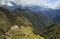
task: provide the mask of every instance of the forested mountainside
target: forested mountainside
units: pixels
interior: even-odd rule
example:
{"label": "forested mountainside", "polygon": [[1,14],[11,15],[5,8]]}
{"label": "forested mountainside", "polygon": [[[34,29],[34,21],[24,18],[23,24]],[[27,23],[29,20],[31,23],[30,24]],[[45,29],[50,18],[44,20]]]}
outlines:
{"label": "forested mountainside", "polygon": [[60,15],[56,15],[53,19],[54,22],[60,23]]}
{"label": "forested mountainside", "polygon": [[[8,10],[1,7],[0,10],[0,36],[5,35],[5,33],[9,31],[10,30],[12,26],[19,26],[17,27],[23,26],[27,27],[28,26],[32,26],[32,25],[29,21],[29,20],[22,16],[18,16],[14,13],[9,12]],[[3,38],[3,37],[2,36],[2,38]]]}
{"label": "forested mountainside", "polygon": [[[45,34],[42,33],[49,27],[50,27],[50,25],[52,25],[53,24],[53,21],[50,19],[49,18],[42,14],[36,13],[27,9],[20,9],[18,8],[14,10],[13,12],[10,12],[8,9],[5,9],[6,8],[0,7],[0,39],[6,39],[9,38],[12,39],[11,37],[8,36],[13,36],[13,39],[24,39],[24,37],[27,39],[36,39],[34,37],[36,37],[37,39],[41,39],[40,37],[41,37],[43,36],[47,38],[45,35]],[[31,33],[29,34],[27,36],[29,35],[30,37],[25,37],[26,33],[30,33],[28,32],[30,28],[32,28],[32,31],[30,29]],[[10,35],[13,34],[15,31],[16,30],[16,33],[18,33],[16,35],[14,34],[14,35]],[[22,38],[21,37],[20,35],[21,33],[20,32],[22,32],[23,35]],[[19,38],[16,38],[17,36],[18,35]],[[56,26],[60,26],[58,24]],[[30,36],[30,34],[32,34],[31,36]],[[22,31],[21,29],[23,29]],[[14,31],[13,33],[12,31]],[[26,32],[25,34],[24,32]],[[32,38],[29,38],[32,37]],[[41,38],[44,39],[44,38]],[[11,31],[11,30],[13,30]],[[47,32],[47,33],[49,33]],[[54,24],[55,25],[55,24]],[[27,28],[27,29],[26,28]],[[17,30],[16,29],[17,29]],[[25,29],[26,29],[26,30]],[[58,29],[59,30],[59,29]],[[20,31],[21,30],[21,31]],[[24,34],[23,33],[24,33]],[[32,33],[33,33],[33,34]],[[19,34],[19,35],[18,34]],[[49,34],[48,34],[49,35]],[[33,36],[32,35],[33,35]],[[40,36],[41,35],[41,36]],[[24,37],[23,37],[24,36]]]}
{"label": "forested mountainside", "polygon": [[47,28],[43,31],[45,32],[42,32],[42,34],[45,38],[46,39],[60,39],[60,24],[59,24],[55,23],[57,24],[52,24]]}
{"label": "forested mountainside", "polygon": [[31,27],[33,27],[39,31],[41,32],[43,30],[49,26],[47,25],[53,24],[53,21],[44,15],[42,14],[36,13],[27,9],[22,9],[18,8],[14,10],[13,13],[15,13],[19,16],[23,16],[29,20],[32,24],[33,26]]}

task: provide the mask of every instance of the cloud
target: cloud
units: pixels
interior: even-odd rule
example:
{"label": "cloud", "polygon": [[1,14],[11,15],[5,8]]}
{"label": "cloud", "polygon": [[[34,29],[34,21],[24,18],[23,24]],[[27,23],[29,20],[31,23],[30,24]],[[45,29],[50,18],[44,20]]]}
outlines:
{"label": "cloud", "polygon": [[2,5],[13,6],[10,2],[15,0],[2,0],[1,3]]}
{"label": "cloud", "polygon": [[[51,3],[50,5],[49,0],[2,0],[5,1],[1,3],[11,6],[14,6],[9,2],[14,2],[15,4],[25,6],[29,6],[34,5],[42,7],[40,6],[42,6],[46,8],[56,9],[60,9],[60,0],[58,0],[53,3],[53,1],[52,0],[50,1]],[[4,2],[9,1],[6,3]]]}

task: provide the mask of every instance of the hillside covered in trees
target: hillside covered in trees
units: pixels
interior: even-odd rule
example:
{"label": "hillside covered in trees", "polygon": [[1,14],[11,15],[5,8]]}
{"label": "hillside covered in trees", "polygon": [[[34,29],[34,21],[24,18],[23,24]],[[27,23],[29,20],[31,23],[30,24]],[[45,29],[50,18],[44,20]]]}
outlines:
{"label": "hillside covered in trees", "polygon": [[[27,9],[22,9],[18,8],[11,12],[9,10],[2,7],[0,7],[0,39],[59,39],[60,35],[60,34],[58,34],[57,35],[57,37],[55,35],[56,35],[56,33],[58,33],[60,32],[60,28],[59,30],[60,25],[56,23],[53,23],[53,21],[44,15],[42,14],[36,13]],[[53,31],[51,29],[52,27]],[[54,33],[55,33],[54,35],[53,32]],[[55,36],[54,38],[53,36],[54,36]],[[50,32],[51,32],[51,33],[50,34]],[[47,33],[48,33],[48,34],[47,35]],[[51,34],[53,35],[50,35]],[[49,36],[49,37],[48,38],[48,36]]]}

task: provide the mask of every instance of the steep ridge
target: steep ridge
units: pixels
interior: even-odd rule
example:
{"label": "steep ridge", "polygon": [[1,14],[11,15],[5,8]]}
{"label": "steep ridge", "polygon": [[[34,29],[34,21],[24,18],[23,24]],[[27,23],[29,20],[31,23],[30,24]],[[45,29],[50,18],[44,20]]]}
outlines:
{"label": "steep ridge", "polygon": [[48,28],[47,27],[43,33],[43,35],[45,38],[46,39],[60,39],[60,32],[59,34],[60,30],[59,32],[60,28],[60,24],[56,24],[58,23],[55,24],[51,24]]}
{"label": "steep ridge", "polygon": [[0,35],[3,34],[4,34],[8,31],[9,31],[12,26],[16,26],[16,25],[20,27],[21,26],[26,26],[24,27],[28,26],[32,26],[32,25],[29,21],[29,20],[22,16],[18,16],[14,13],[9,12],[7,9],[1,7],[0,10]]}
{"label": "steep ridge", "polygon": [[38,31],[40,31],[40,32],[46,28],[49,27],[47,26],[53,23],[52,20],[49,19],[49,18],[42,14],[36,13],[27,9],[22,9],[18,8],[14,10],[13,13],[15,13],[20,16],[24,16],[26,18],[31,22],[33,26],[32,27]]}
{"label": "steep ridge", "polygon": [[[13,12],[10,12],[8,9],[5,9],[6,8],[0,7],[0,39],[4,39],[3,36],[6,35],[6,32],[9,32],[11,30],[11,27],[16,27],[17,26],[19,27],[19,29],[17,29],[17,31],[20,31],[21,28],[22,28],[22,31],[24,31],[25,30],[27,32],[28,28],[30,28],[31,27],[33,29],[33,32],[32,32],[35,37],[35,33],[37,35],[38,33],[39,35],[41,34],[42,35],[47,39],[59,39],[60,38],[60,33],[59,33],[59,30],[60,30],[59,26],[60,27],[60,25],[59,24],[53,24],[53,21],[51,20],[49,18],[42,14],[36,13],[27,9],[19,9],[19,8],[16,9]],[[21,33],[17,32],[18,33],[21,34]],[[22,25],[23,27],[21,27]],[[57,37],[55,35],[57,35]],[[40,36],[37,36],[40,37]],[[53,27],[52,26],[53,26]],[[27,29],[26,29],[27,28]],[[16,30],[16,29],[15,29]],[[25,29],[26,29],[26,30]],[[51,29],[52,29],[52,30]],[[12,30],[13,31],[13,30]],[[14,31],[15,32],[15,31]],[[29,31],[28,31],[29,32]],[[23,32],[24,33],[24,32]],[[33,32],[34,32],[34,33]],[[55,33],[54,33],[55,32]],[[10,33],[11,34],[11,33]],[[9,35],[9,34],[8,34]],[[13,36],[14,37],[14,36]],[[48,37],[49,36],[49,37]]]}
{"label": "steep ridge", "polygon": [[[22,30],[22,31],[26,31],[27,33],[29,33],[28,31],[25,30],[25,28],[27,28],[27,30],[29,30],[30,27],[33,29],[32,27],[33,26],[32,23],[26,18],[23,15],[21,15],[20,16],[15,13],[10,12],[8,9],[5,9],[6,8],[0,7],[0,39],[10,39],[11,37],[9,38],[9,34],[12,34],[10,33],[8,34],[8,36],[5,34],[10,31],[10,30],[13,29],[15,26],[18,26],[19,28],[21,28],[21,26],[23,26],[22,29],[24,29],[24,30]],[[41,37],[40,35],[35,35],[34,32],[32,31],[32,34],[34,39],[36,37],[37,39],[45,39]],[[17,31],[14,31],[14,32],[16,32],[17,34],[21,34],[20,32],[17,32],[17,31],[21,31],[18,28]],[[29,39],[31,38],[32,39],[31,36],[29,36]],[[24,34],[24,32],[22,34]],[[23,38],[25,38],[24,36]],[[30,34],[27,34],[30,35]],[[12,27],[14,27],[12,28]],[[15,37],[13,36],[13,37]],[[13,30],[12,31],[13,31]],[[14,34],[14,33],[13,33]],[[11,35],[12,36],[12,35]],[[7,36],[7,37],[6,37]],[[28,37],[27,37],[28,38]]]}
{"label": "steep ridge", "polygon": [[[31,11],[27,9],[20,9],[18,8],[16,9],[12,12],[11,12],[8,10],[4,8],[0,7],[0,15],[2,15],[4,15],[0,17],[3,19],[5,18],[2,17],[4,16],[5,17],[6,22],[7,21],[8,24],[9,22],[10,26],[16,25],[20,26],[18,25],[24,25],[28,26],[32,24],[34,26],[30,26],[34,28],[34,30],[38,31],[36,32],[41,32],[42,31],[46,28],[53,23],[51,20],[42,14],[36,13]],[[28,21],[29,19],[29,23]]]}

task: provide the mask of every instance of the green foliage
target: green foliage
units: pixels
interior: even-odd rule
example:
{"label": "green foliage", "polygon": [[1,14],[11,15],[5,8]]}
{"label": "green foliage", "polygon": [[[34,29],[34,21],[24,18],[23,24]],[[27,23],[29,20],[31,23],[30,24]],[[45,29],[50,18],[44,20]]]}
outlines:
{"label": "green foliage", "polygon": [[[47,38],[47,36],[50,36],[49,34],[46,35],[46,34],[44,34],[45,31],[47,31],[47,29],[50,29],[50,27],[49,26],[55,26],[56,29],[55,30],[53,30],[54,32],[59,32],[59,30],[58,30],[59,28],[56,28],[56,26],[59,26],[59,24],[52,24],[53,23],[52,20],[50,20],[49,18],[42,14],[39,14],[38,13],[37,14],[35,12],[33,12],[27,9],[25,9],[23,10],[23,9],[20,9],[19,8],[13,11],[13,12],[11,12],[8,10],[7,9],[0,7],[0,38],[2,35],[5,35],[7,31],[8,32],[10,29],[11,27],[16,25],[20,27],[21,25],[26,27],[23,27],[18,30],[21,30],[23,33],[27,33],[27,37],[23,37],[23,38],[21,38],[21,39],[25,39],[26,38],[26,39],[40,39],[41,36],[39,35],[41,34]],[[35,31],[35,33],[38,33],[38,34],[35,34],[33,33],[33,30]],[[30,27],[32,27],[33,29],[32,31]],[[51,31],[48,30],[48,32],[47,33]],[[20,37],[16,39],[20,39]],[[47,29],[44,28],[47,28]],[[16,33],[17,33],[17,30]],[[52,25],[51,25],[52,24]],[[55,30],[56,30],[56,31]],[[43,34],[42,33],[43,33]],[[9,37],[8,37],[9,38]],[[2,38],[1,39],[2,39]]]}
{"label": "green foliage", "polygon": [[2,35],[6,35],[4,34],[9,31],[12,26],[16,25],[20,27],[20,25],[29,26],[27,25],[32,26],[32,25],[25,17],[21,16],[19,16],[16,14],[8,11],[7,9],[0,7],[0,33],[1,37]]}
{"label": "green foliage", "polygon": [[47,28],[45,29],[43,33],[42,33],[45,38],[48,39],[60,39],[60,32],[59,34],[60,30],[60,24],[52,24]]}
{"label": "green foliage", "polygon": [[17,8],[17,9],[12,12],[15,13],[19,16],[22,16],[29,20],[32,24],[34,26],[32,26],[37,32],[41,32],[42,31],[51,24],[54,22],[46,16],[42,14],[36,13],[27,9],[23,9],[25,10],[21,9]]}

